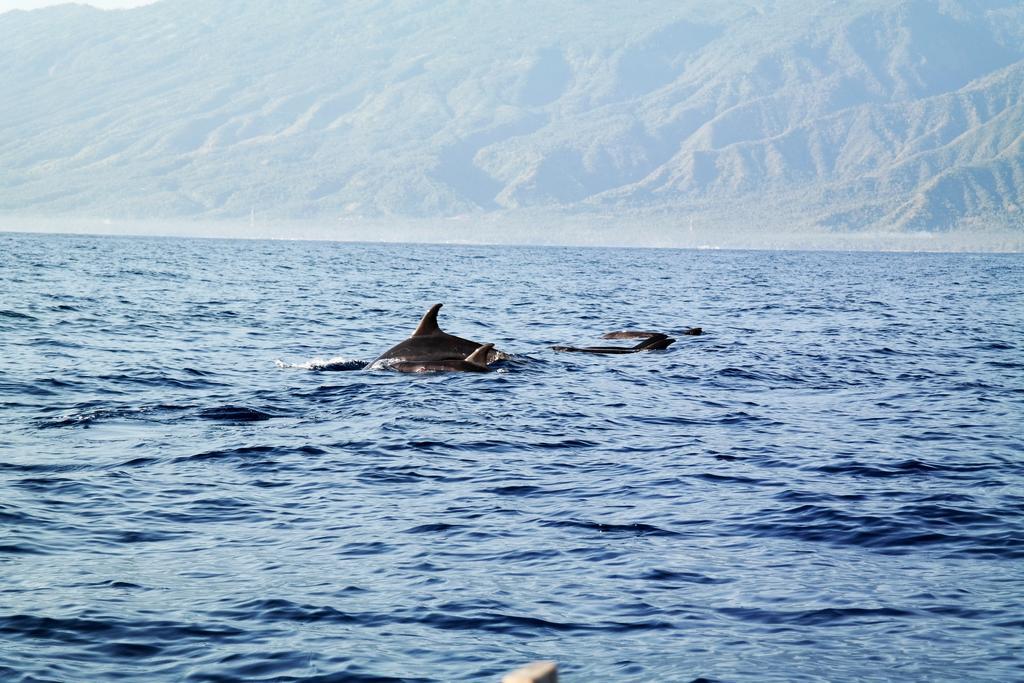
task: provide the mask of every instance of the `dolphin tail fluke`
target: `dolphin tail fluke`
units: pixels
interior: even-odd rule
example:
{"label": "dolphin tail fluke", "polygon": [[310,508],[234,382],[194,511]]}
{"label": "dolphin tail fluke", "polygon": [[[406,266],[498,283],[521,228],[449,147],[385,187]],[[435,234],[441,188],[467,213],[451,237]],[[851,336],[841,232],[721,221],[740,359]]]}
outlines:
{"label": "dolphin tail fluke", "polygon": [[443,304],[437,303],[430,308],[424,315],[415,331],[413,332],[412,337],[433,335],[441,332],[437,320],[437,315]]}
{"label": "dolphin tail fluke", "polygon": [[482,345],[464,359],[466,362],[485,367],[487,367],[487,360],[489,352],[495,345],[491,343]]}

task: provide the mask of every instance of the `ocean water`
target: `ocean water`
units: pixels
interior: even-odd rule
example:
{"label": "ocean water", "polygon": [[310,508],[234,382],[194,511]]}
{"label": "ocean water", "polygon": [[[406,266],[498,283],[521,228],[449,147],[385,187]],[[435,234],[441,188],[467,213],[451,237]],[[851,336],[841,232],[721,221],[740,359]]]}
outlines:
{"label": "ocean water", "polygon": [[[559,661],[563,681],[1024,680],[1024,257],[1018,255],[878,254],[429,246],[5,234],[0,237],[0,675],[3,681],[496,681],[508,669],[542,657]],[[358,368],[410,333],[424,310],[442,301],[441,327],[514,354],[494,373],[409,375]],[[681,338],[666,351],[620,356],[558,354],[551,344],[597,344],[600,333],[625,327],[677,331],[701,325],[706,335]]]}

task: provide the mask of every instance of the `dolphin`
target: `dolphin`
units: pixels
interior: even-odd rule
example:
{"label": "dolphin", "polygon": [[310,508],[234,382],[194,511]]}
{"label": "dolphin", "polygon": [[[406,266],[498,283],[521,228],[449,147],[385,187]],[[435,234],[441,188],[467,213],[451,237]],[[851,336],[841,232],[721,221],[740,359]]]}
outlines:
{"label": "dolphin", "polygon": [[[659,335],[662,333],[648,331],[626,330],[621,331],[610,332],[602,335],[602,339],[624,339],[641,338],[645,339]],[[689,336],[698,336],[703,334],[702,328],[698,327],[686,327],[678,334]]]}
{"label": "dolphin", "polygon": [[[399,362],[420,362],[454,361],[463,362],[483,345],[479,342],[469,340],[449,334],[440,329],[437,320],[437,315],[443,304],[437,303],[428,310],[411,336],[387,350],[372,362],[369,367],[380,367],[385,360],[389,366]],[[485,365],[509,356],[489,346]]]}
{"label": "dolphin", "polygon": [[641,342],[632,347],[601,346],[583,347],[559,346],[551,346],[553,350],[563,352],[574,352],[598,354],[625,354],[653,350],[662,350],[673,344],[676,340],[662,333],[652,332],[625,331],[605,334],[603,338],[614,339],[643,337]]}
{"label": "dolphin", "polygon": [[403,372],[419,373],[424,372],[490,372],[491,370],[487,365],[487,358],[494,345],[489,343],[482,345],[464,359],[460,360],[408,361],[397,361],[390,364],[387,369]]}

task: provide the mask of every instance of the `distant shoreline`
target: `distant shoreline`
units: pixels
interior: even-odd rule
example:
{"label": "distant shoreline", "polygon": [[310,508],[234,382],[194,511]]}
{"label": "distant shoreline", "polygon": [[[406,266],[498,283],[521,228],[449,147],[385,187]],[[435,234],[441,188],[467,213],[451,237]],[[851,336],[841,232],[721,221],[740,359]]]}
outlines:
{"label": "distant shoreline", "polygon": [[[633,229],[598,223],[589,227],[579,218],[568,219],[564,226],[547,225],[524,230],[519,220],[510,221],[509,232],[516,232],[516,238],[502,235],[501,222],[492,218],[479,219],[480,229],[460,230],[451,238],[440,231],[451,226],[449,221],[418,219],[379,219],[332,224],[314,221],[272,221],[255,227],[240,221],[136,221],[130,220],[26,218],[0,217],[0,233],[52,234],[139,237],[264,240],[423,245],[711,250],[899,252],[950,253],[1024,253],[1024,231],[1002,230],[956,230],[945,232],[856,232],[799,231],[764,235],[753,232],[702,230],[691,233],[655,225],[646,225],[642,219],[623,219],[622,223],[647,226],[646,234],[639,234]],[[470,227],[477,226],[477,220],[469,219]],[[468,237],[467,232],[475,233],[476,238]]]}

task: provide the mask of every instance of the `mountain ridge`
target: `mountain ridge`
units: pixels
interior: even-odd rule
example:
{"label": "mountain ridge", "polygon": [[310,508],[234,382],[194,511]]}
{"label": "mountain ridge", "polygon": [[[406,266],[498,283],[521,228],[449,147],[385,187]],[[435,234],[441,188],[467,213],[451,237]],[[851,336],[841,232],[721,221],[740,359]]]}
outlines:
{"label": "mountain ridge", "polygon": [[1009,1],[960,0],[739,2],[707,7],[702,3],[502,2],[330,2],[302,0],[292,3],[166,1],[113,13],[74,5],[0,15],[0,129],[0,214],[140,218],[241,219],[255,211],[279,219],[416,218],[550,211],[554,214],[691,215],[736,226],[773,211],[794,228],[831,231],[952,230],[978,224],[1024,230],[1024,7]]}

